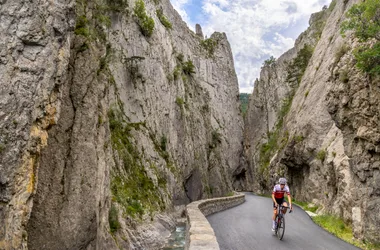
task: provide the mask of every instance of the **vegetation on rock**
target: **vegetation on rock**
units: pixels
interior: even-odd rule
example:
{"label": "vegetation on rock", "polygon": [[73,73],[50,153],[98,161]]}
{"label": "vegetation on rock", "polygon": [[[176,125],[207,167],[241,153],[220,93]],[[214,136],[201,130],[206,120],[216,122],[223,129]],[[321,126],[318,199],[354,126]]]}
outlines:
{"label": "vegetation on rock", "polygon": [[368,0],[357,4],[353,5],[347,13],[346,15],[348,19],[342,23],[341,32],[344,35],[347,31],[352,30],[354,34],[362,44],[354,51],[354,55],[357,61],[356,66],[361,70],[371,75],[380,75],[380,11],[379,13],[380,3],[378,0]]}
{"label": "vegetation on rock", "polygon": [[141,129],[141,127],[145,127],[145,123],[127,123],[123,118],[123,114],[119,111],[111,109],[108,114],[109,120],[109,125],[111,133],[111,138],[112,148],[116,151],[118,156],[115,160],[116,165],[121,164],[123,166],[118,166],[113,173],[111,184],[111,189],[113,200],[120,204],[124,209],[124,213],[133,217],[142,218],[142,215],[147,212],[161,211],[164,207],[164,206],[159,189],[154,185],[153,181],[148,175],[145,169],[142,156],[135,144],[132,134],[133,131]]}
{"label": "vegetation on rock", "polygon": [[120,227],[120,223],[118,219],[118,211],[116,206],[112,202],[109,212],[109,224],[111,233],[115,233],[121,226]]}
{"label": "vegetation on rock", "polygon": [[240,93],[239,96],[241,112],[242,112],[242,113],[244,117],[247,111],[249,100],[249,98],[250,94],[246,93]]}
{"label": "vegetation on rock", "polygon": [[316,156],[316,158],[322,161],[323,162],[325,160],[326,156],[326,151],[327,150],[323,149],[319,151],[318,152]]}
{"label": "vegetation on rock", "polygon": [[195,73],[195,67],[193,63],[190,59],[186,61],[184,61],[184,55],[181,53],[176,56],[178,64],[173,71],[173,76],[174,80],[178,80],[181,75],[183,79],[186,79],[186,76],[190,76]]}
{"label": "vegetation on rock", "polygon": [[202,40],[200,43],[201,47],[206,51],[206,57],[209,58],[213,57],[214,55],[215,50],[218,43],[215,39],[211,38],[207,38],[209,39]]}
{"label": "vegetation on rock", "polygon": [[159,10],[156,10],[157,17],[158,17],[160,21],[164,26],[164,27],[168,29],[172,29],[172,24],[163,13],[163,10],[161,9],[157,9]]}
{"label": "vegetation on rock", "polygon": [[287,80],[289,82],[293,82],[295,81],[297,85],[301,82],[302,77],[307,67],[309,61],[313,53],[313,49],[310,45],[306,44],[305,44],[303,48],[298,52],[297,57],[290,62],[287,67],[287,73],[288,71]]}
{"label": "vegetation on rock", "polygon": [[[295,82],[294,89],[290,91],[287,97],[282,100],[282,104],[280,109],[278,113],[277,122],[273,131],[267,131],[267,142],[262,144],[260,148],[259,155],[259,172],[262,174],[267,175],[269,170],[268,168],[270,161],[273,156],[278,150],[282,150],[286,145],[289,139],[289,135],[287,131],[283,129],[284,120],[286,116],[290,110],[295,93],[298,86],[303,76],[313,52],[313,48],[309,45],[305,44],[303,48],[298,52],[297,57],[290,62],[287,67],[287,82],[290,83]],[[264,61],[264,66],[270,66],[275,63],[275,59],[276,58],[272,57],[265,62]]]}
{"label": "vegetation on rock", "polygon": [[276,62],[276,58],[272,56],[270,58],[264,61],[263,66],[264,67],[269,67],[273,66]]}
{"label": "vegetation on rock", "polygon": [[184,74],[187,75],[191,75],[195,73],[195,67],[192,61],[190,60],[187,61],[182,64],[182,69]]}
{"label": "vegetation on rock", "polygon": [[138,19],[138,23],[144,36],[150,37],[153,33],[154,28],[155,24],[153,18],[148,16],[146,12],[145,5],[143,1],[144,0],[139,0],[135,3],[134,12],[135,15]]}
{"label": "vegetation on rock", "polygon": [[348,224],[345,223],[343,219],[333,215],[329,214],[324,214],[326,215],[319,215],[312,218],[314,222],[328,231],[334,235],[342,239],[347,242],[356,246],[362,249],[379,249],[380,245],[377,245],[354,239],[352,229],[352,225]]}

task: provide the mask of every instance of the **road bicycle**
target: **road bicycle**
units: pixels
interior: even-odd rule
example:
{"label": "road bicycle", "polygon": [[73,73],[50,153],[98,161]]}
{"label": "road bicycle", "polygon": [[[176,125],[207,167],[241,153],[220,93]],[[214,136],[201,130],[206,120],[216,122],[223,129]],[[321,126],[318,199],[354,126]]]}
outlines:
{"label": "road bicycle", "polygon": [[[277,205],[277,214],[275,220],[276,224],[277,224],[275,228],[275,233],[278,238],[278,239],[282,240],[283,236],[284,236],[285,228],[285,213],[284,215],[283,210],[284,208],[288,208],[287,206],[279,205]],[[290,213],[293,211],[291,210],[288,212]]]}

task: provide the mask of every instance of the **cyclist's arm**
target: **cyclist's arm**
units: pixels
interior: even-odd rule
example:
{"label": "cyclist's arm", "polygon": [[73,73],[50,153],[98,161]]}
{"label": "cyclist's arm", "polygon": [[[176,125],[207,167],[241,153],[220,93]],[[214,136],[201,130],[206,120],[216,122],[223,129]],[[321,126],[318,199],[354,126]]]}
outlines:
{"label": "cyclist's arm", "polygon": [[276,199],[275,201],[274,193],[272,193],[272,199],[275,204],[277,204]]}
{"label": "cyclist's arm", "polygon": [[292,207],[291,195],[289,194],[287,194],[288,199],[290,207],[291,209]]}

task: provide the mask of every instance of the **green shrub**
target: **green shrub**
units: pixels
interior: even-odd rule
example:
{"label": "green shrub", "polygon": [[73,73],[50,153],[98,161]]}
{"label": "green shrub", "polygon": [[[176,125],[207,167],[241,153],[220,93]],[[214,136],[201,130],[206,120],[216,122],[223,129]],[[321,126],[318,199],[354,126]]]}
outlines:
{"label": "green shrub", "polygon": [[160,21],[164,26],[164,27],[168,29],[172,29],[172,25],[170,21],[169,21],[165,15],[163,15],[163,10],[161,9],[157,9],[159,10],[156,10],[157,17],[158,17]]}
{"label": "green shrub", "polygon": [[217,44],[218,44],[217,41],[212,38],[207,38],[209,39],[202,40],[200,43],[201,47],[206,51],[206,57],[209,58],[213,57]]}
{"label": "green shrub", "polygon": [[322,161],[323,162],[325,160],[326,156],[326,151],[327,150],[324,149],[320,150],[317,154],[316,158]]}
{"label": "green shrub", "polygon": [[176,66],[173,72],[173,76],[174,80],[178,80],[180,75],[181,75],[181,68],[178,66]]}
{"label": "green shrub", "polygon": [[212,138],[211,139],[211,143],[209,144],[209,148],[212,149],[217,147],[222,141],[222,136],[216,128],[215,130],[213,130],[211,134]]}
{"label": "green shrub", "polygon": [[272,55],[270,58],[264,61],[263,66],[264,67],[270,67],[275,64],[276,60],[276,57],[275,59]]}
{"label": "green shrub", "polygon": [[195,66],[194,66],[192,61],[190,60],[187,61],[182,64],[182,69],[184,74],[187,75],[191,75],[195,73]]}
{"label": "green shrub", "polygon": [[183,106],[185,102],[184,101],[181,97],[177,97],[176,100],[176,104],[180,106],[181,108]]}
{"label": "green shrub", "polygon": [[87,43],[85,42],[80,46],[82,47],[79,47],[77,51],[78,53],[86,51],[88,48],[89,50],[89,47]]}
{"label": "green shrub", "polygon": [[309,90],[307,91],[306,91],[304,95],[305,95],[306,98],[309,94]]}
{"label": "green shrub", "polygon": [[143,1],[144,0],[139,0],[135,3],[134,12],[135,15],[138,19],[138,23],[144,36],[150,37],[153,33],[154,28],[155,24],[153,18],[148,16],[146,13],[145,5]]}
{"label": "green shrub", "polygon": [[110,229],[112,234],[116,232],[121,226],[120,227],[120,223],[118,219],[118,211],[116,206],[112,203],[109,211],[109,215],[108,220],[109,218],[109,223]]}
{"label": "green shrub", "polygon": [[354,55],[357,61],[356,65],[361,71],[369,73],[371,75],[380,75],[380,42],[377,42],[376,44],[371,47],[363,46],[360,47],[354,51]]}
{"label": "green shrub", "polygon": [[84,15],[80,15],[82,16],[78,16],[76,20],[76,24],[74,33],[77,35],[80,35],[85,37],[89,37],[90,35],[89,22],[86,16]]}
{"label": "green shrub", "polygon": [[184,56],[181,52],[180,54],[178,54],[176,58],[178,62],[182,64],[184,60]]}
{"label": "green shrub", "polygon": [[160,145],[161,150],[166,151],[167,145],[167,140],[166,136],[163,135],[161,138]]}
{"label": "green shrub", "polygon": [[300,83],[306,69],[308,65],[309,61],[312,56],[314,49],[310,46],[306,44],[305,44],[303,48],[299,51],[296,58],[295,58],[288,64],[287,69],[287,77],[286,81],[289,82],[293,81],[295,78],[297,85]]}
{"label": "green shrub", "polygon": [[128,0],[107,0],[107,6],[108,10],[118,12],[126,12],[126,11],[128,7]]}
{"label": "green shrub", "polygon": [[380,20],[378,12],[380,8],[380,1],[376,0],[367,0],[358,4],[354,4],[346,14],[348,20],[344,21],[341,26],[341,32],[343,37],[348,30],[353,30],[354,34],[359,40],[361,42],[366,42],[373,39],[377,42],[372,45],[363,45],[354,51],[354,55],[357,61],[356,66],[362,71],[370,74],[371,75],[380,75]]}

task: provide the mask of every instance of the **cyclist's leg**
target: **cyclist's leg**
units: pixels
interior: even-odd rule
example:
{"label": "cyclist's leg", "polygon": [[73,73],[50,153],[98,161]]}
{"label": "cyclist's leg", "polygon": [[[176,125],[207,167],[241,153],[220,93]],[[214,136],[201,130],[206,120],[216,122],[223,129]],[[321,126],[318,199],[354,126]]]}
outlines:
{"label": "cyclist's leg", "polygon": [[287,210],[287,208],[288,206],[286,201],[283,201],[282,205],[286,208],[283,209],[283,214],[286,214]]}
{"label": "cyclist's leg", "polygon": [[277,213],[277,207],[276,209],[275,204],[273,201],[273,217],[272,215],[273,222],[275,220]]}
{"label": "cyclist's leg", "polygon": [[274,202],[273,203],[273,209],[272,224],[272,231],[275,231],[276,224],[275,222],[277,214],[277,209]]}

